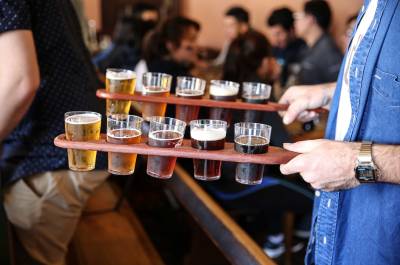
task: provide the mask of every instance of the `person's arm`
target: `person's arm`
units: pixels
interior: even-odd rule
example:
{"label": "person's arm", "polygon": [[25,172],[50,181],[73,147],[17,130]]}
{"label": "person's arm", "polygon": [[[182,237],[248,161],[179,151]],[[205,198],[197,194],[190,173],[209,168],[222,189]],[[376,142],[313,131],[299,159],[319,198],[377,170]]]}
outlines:
{"label": "person's arm", "polygon": [[28,30],[14,30],[0,33],[0,58],[4,61],[0,65],[0,79],[1,83],[0,96],[0,104],[2,112],[0,116],[0,141],[4,139],[17,125],[30,107],[40,82],[39,71],[32,32]]}
{"label": "person's arm", "polygon": [[329,110],[331,102],[336,86],[336,82],[333,83],[329,83],[316,85],[311,85],[293,86],[288,89],[284,94],[279,101],[279,103],[289,105],[287,111],[281,112],[280,111],[280,115],[283,116],[283,122],[286,124],[290,124],[296,119],[302,122],[306,122],[314,119],[318,114],[313,111],[309,111],[310,109],[319,108],[321,107]]}
{"label": "person's arm", "polygon": [[[301,153],[286,164],[281,165],[281,173],[288,174],[300,173],[304,180],[309,183],[316,189],[321,189],[329,191],[335,190],[352,188],[360,184],[356,178],[354,170],[359,152],[361,143],[352,142],[346,142],[327,140],[311,140],[307,141],[303,141],[292,144],[285,144],[284,148],[291,151]],[[400,145],[386,145],[374,144],[372,152],[374,161],[379,170],[380,175],[377,181],[396,184],[400,184]]]}

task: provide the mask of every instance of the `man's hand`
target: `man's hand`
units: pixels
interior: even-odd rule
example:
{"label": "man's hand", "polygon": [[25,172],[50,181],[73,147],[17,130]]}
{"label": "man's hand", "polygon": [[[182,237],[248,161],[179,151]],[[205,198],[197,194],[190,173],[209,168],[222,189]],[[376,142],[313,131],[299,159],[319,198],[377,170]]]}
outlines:
{"label": "man's hand", "polygon": [[355,177],[354,169],[359,151],[360,147],[359,143],[344,142],[325,140],[315,140],[303,141],[291,144],[284,144],[284,148],[290,151],[301,153],[286,164],[280,166],[281,174],[289,174],[300,173],[304,180],[312,185],[313,188],[328,191],[351,188],[359,185],[358,181]]}
{"label": "man's hand", "polygon": [[337,83],[330,83],[326,84],[307,86],[294,86],[289,88],[280,99],[279,103],[284,104],[289,104],[288,110],[280,113],[283,118],[284,124],[288,124],[292,123],[296,119],[302,122],[306,122],[314,119],[319,115],[313,111],[308,110],[323,107],[329,109],[329,105],[334,91]]}

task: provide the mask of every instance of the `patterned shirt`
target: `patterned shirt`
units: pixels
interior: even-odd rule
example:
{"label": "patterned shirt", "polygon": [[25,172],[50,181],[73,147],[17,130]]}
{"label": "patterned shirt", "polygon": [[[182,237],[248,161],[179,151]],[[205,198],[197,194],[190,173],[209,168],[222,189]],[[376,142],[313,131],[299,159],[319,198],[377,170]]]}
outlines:
{"label": "patterned shirt", "polygon": [[90,57],[83,42],[79,23],[69,0],[59,0],[55,1],[43,0],[0,0],[0,34],[7,31],[22,30],[30,30],[33,34],[40,72],[40,85],[32,104],[28,111],[19,124],[3,142],[3,150],[0,161],[1,176],[4,183],[10,183],[23,177],[47,171],[67,168],[67,161],[66,150],[55,147],[52,142],[57,135],[64,132],[64,112],[78,110],[90,110],[97,111],[105,109],[95,97],[95,91],[98,85],[95,71],[90,61]]}

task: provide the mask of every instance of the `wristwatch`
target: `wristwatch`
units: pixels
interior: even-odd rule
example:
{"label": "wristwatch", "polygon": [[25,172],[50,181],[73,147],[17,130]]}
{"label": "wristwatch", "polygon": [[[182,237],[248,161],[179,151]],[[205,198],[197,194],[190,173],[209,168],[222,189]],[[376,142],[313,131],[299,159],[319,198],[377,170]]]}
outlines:
{"label": "wristwatch", "polygon": [[372,159],[372,142],[370,141],[362,141],[361,146],[359,154],[357,158],[357,161],[355,169],[355,176],[361,184],[362,183],[372,183],[376,182],[379,176],[379,171]]}

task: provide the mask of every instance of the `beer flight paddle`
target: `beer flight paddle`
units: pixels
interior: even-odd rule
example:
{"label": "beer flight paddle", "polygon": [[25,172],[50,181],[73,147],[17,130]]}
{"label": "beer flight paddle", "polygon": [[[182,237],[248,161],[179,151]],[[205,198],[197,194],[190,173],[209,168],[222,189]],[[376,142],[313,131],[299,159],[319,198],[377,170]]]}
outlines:
{"label": "beer flight paddle", "polygon": [[192,147],[190,139],[184,139],[181,146],[174,148],[161,148],[147,145],[148,138],[142,136],[141,143],[128,145],[129,144],[118,144],[108,143],[106,140],[106,135],[102,134],[99,140],[89,141],[84,142],[67,140],[65,134],[61,134],[55,138],[54,143],[57,147],[80,150],[89,150],[106,152],[125,153],[133,153],[141,155],[146,155],[169,156],[183,158],[201,159],[227,161],[228,162],[236,162],[262,164],[269,165],[286,163],[299,154],[291,152],[278,147],[270,146],[268,148],[268,152],[263,154],[246,154],[235,151],[234,143],[225,142],[225,146],[224,149],[218,150],[199,150]]}
{"label": "beer flight paddle", "polygon": [[[103,89],[98,89],[96,93],[97,97],[105,99],[123,100],[130,101],[144,102],[165,103],[175,105],[198,106],[203,107],[218,108],[231,109],[246,110],[265,111],[274,112],[279,111],[283,111],[287,109],[288,105],[273,102],[269,102],[265,104],[259,104],[246,102],[238,100],[233,103],[232,101],[221,101],[210,99],[205,97],[201,98],[192,98],[178,97],[174,95],[170,95],[167,97],[159,97],[146,95],[136,94],[131,95],[124,93],[111,93],[107,92]],[[324,113],[328,111],[322,108],[320,108],[309,110],[314,111],[318,113]]]}

